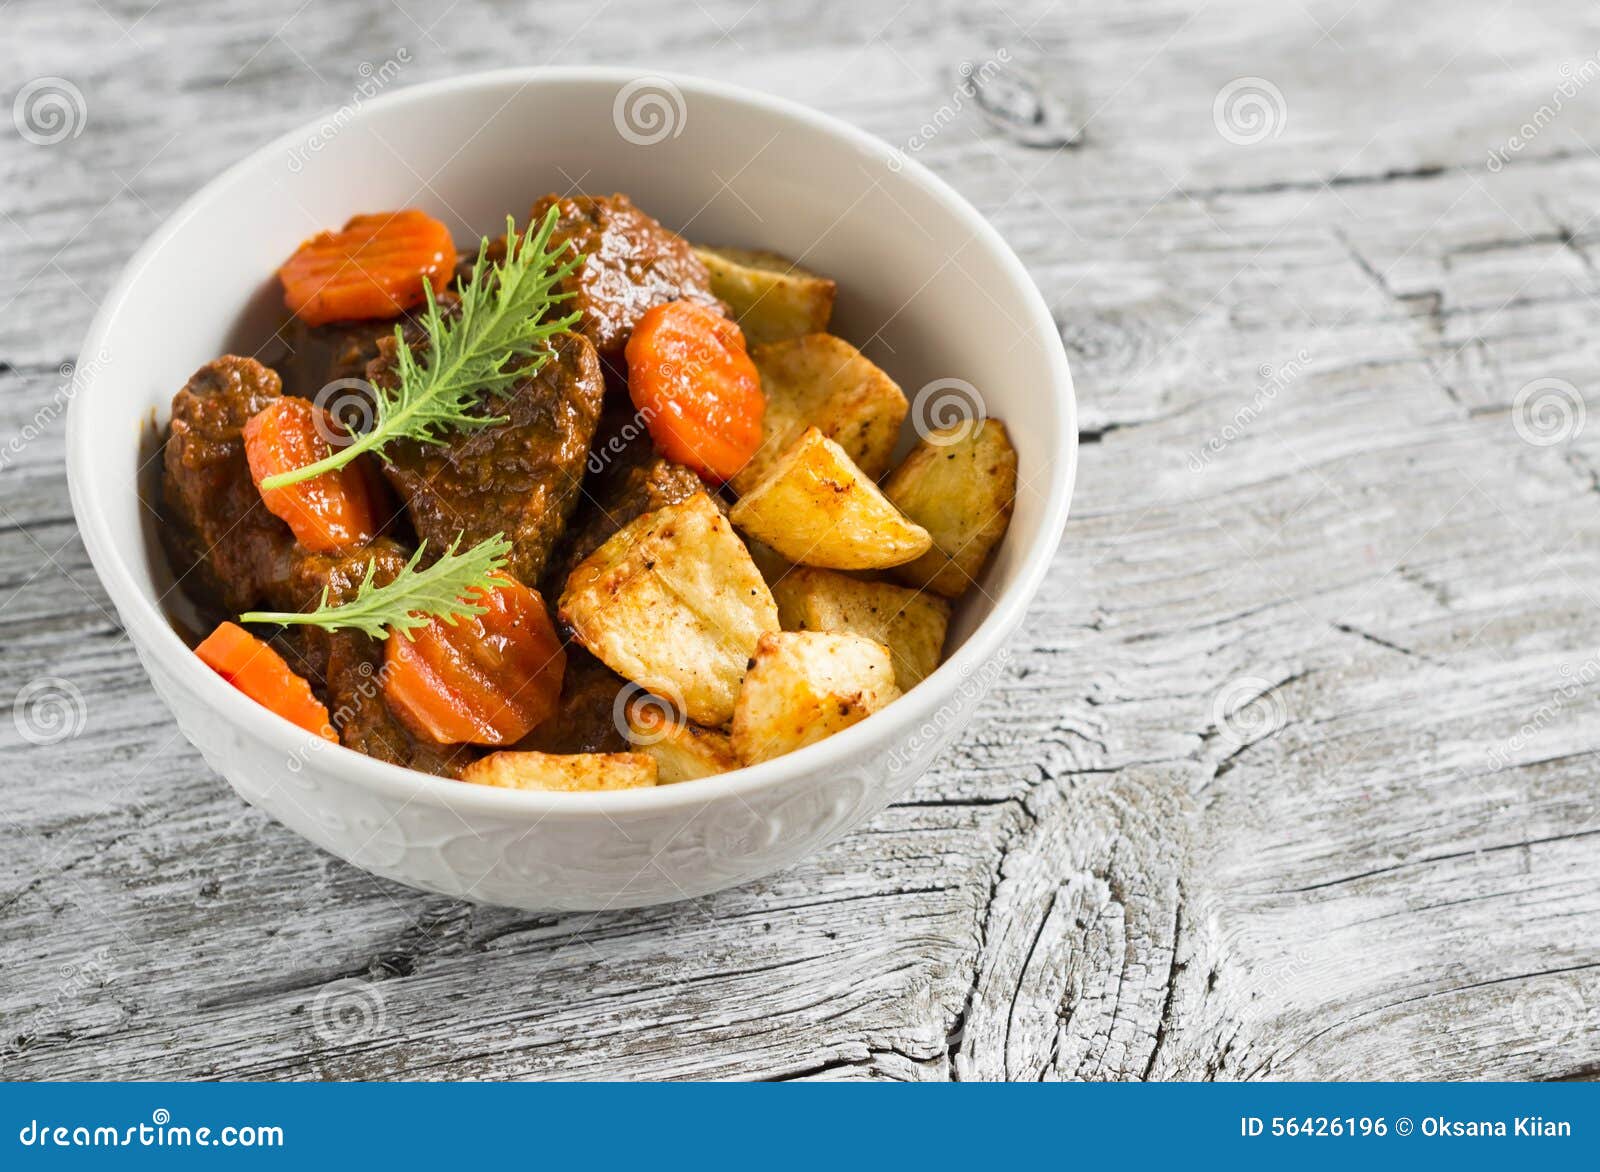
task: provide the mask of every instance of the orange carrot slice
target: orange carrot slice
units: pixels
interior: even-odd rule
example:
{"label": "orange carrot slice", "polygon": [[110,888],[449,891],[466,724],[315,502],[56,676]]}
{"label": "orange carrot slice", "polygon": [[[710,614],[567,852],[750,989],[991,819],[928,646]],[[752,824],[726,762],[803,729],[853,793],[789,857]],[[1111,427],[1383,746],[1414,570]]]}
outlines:
{"label": "orange carrot slice", "polygon": [[[342,467],[292,484],[261,490],[262,501],[271,512],[287,523],[299,544],[314,552],[336,552],[371,540],[378,533],[377,504],[381,498],[376,481],[363,464],[363,455]],[[267,477],[301,468],[329,456],[331,442],[344,434],[330,413],[307,400],[291,396],[276,399],[246,422],[242,433],[251,476],[258,489]]]}
{"label": "orange carrot slice", "polygon": [[698,303],[680,300],[653,307],[642,316],[625,348],[630,396],[643,416],[655,444],[667,457],[690,467],[711,481],[725,481],[739,471],[759,448],[765,403],[758,371],[746,353],[744,337],[736,323]]}
{"label": "orange carrot slice", "polygon": [[493,589],[473,591],[471,598],[490,609],[484,615],[459,617],[453,625],[437,619],[408,638],[403,634],[391,634],[385,644],[384,695],[391,710],[415,733],[436,742],[505,745],[516,742],[557,710],[566,661],[564,650],[539,593],[501,574],[504,584]]}
{"label": "orange carrot slice", "polygon": [[288,308],[303,321],[313,326],[339,320],[380,319],[396,315],[423,302],[425,285],[431,285],[436,294],[443,291],[451,278],[456,261],[456,250],[446,225],[416,209],[354,216],[340,232],[324,232],[304,242],[278,271]]}
{"label": "orange carrot slice", "polygon": [[237,689],[255,701],[305,730],[337,743],[339,739],[331,724],[327,708],[315,697],[307,680],[294,672],[275,649],[236,624],[224,621],[196,649],[197,656]]}

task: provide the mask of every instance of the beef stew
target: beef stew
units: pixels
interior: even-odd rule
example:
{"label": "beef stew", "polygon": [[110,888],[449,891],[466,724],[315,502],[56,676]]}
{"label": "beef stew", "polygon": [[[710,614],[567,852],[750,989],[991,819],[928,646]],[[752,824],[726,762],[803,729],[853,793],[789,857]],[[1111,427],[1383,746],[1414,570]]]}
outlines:
{"label": "beef stew", "polygon": [[[693,246],[621,196],[549,196],[536,202],[526,223],[459,256],[442,224],[418,210],[362,215],[305,243],[282,267],[288,352],[270,364],[231,354],[205,364],[175,396],[164,442],[163,535],[174,571],[195,606],[228,631],[220,675],[259,702],[372,758],[463,782],[564,791],[677,783],[769,759],[818,740],[891,703],[936,664],[953,600],[971,586],[1008,522],[1016,483],[1015,454],[998,420],[960,420],[926,431],[903,464],[887,468],[909,404],[892,377],[827,329],[834,283],[769,252]],[[272,671],[241,670],[253,644]],[[803,572],[777,602],[772,591],[799,566]],[[307,720],[305,688],[326,716]]]}

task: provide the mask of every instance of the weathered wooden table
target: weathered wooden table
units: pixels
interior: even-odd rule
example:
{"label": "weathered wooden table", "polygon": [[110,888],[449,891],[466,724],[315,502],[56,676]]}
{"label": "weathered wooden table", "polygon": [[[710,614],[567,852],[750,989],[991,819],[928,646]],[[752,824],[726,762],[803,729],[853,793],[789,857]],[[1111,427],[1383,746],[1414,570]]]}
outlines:
{"label": "weathered wooden table", "polygon": [[[0,725],[0,1057],[6,1077],[610,1077],[931,1078],[1587,1077],[1600,1071],[1600,721],[1600,420],[1584,420],[1597,373],[1600,9],[1567,4],[1333,3],[830,3],[770,9],[745,2],[482,4],[13,0],[3,8],[5,101],[41,120],[53,91],[68,122],[0,126],[0,690],[17,717]],[[903,802],[836,847],[770,881],[694,903],[639,912],[542,918],[428,898],[339,864],[242,805],[186,744],[149,687],[76,538],[62,469],[65,364],[120,264],[181,198],[263,140],[367,90],[500,65],[602,60],[711,74],[809,102],[908,147],[970,198],[1014,245],[1047,296],[1074,364],[1086,433],[1073,521],[1009,668],[970,734]]]}

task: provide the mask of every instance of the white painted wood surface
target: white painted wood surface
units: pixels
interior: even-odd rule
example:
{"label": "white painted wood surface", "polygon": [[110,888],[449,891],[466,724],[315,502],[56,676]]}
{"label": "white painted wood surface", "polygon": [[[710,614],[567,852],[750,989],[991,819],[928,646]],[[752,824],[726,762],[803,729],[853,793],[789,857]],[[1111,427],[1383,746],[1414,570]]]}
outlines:
{"label": "white painted wood surface", "polygon": [[[897,3],[483,4],[9,0],[0,50],[7,104],[34,78],[67,78],[85,100],[80,135],[42,146],[0,129],[0,692],[7,700],[47,677],[82,695],[78,735],[40,746],[0,722],[0,1057],[6,1077],[575,1077],[946,1078],[1591,1077],[1600,1071],[1600,720],[1600,420],[1596,393],[1600,9],[1564,3]],[[62,468],[61,367],[132,248],[189,192],[271,135],[342,102],[403,46],[399,85],[500,64],[616,60],[713,75],[810,102],[906,145],[971,198],[1015,246],[1048,298],[1073,358],[1087,435],[1073,518],[1052,574],[981,721],[908,799],[835,848],[770,881],[691,904],[617,914],[536,918],[416,895],[332,861],[241,805],[187,746],[148,687],[75,535]]]}

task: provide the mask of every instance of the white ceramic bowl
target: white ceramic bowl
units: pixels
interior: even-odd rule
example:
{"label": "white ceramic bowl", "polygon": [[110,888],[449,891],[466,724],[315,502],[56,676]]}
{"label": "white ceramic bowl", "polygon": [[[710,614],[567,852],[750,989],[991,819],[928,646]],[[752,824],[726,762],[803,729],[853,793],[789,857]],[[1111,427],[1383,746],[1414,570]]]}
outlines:
{"label": "white ceramic bowl", "polygon": [[[250,155],[191,198],[138,252],[103,305],[85,340],[67,434],[73,508],[88,551],[154,684],[188,738],[241,795],[314,843],[364,869],[422,889],[520,908],[558,910],[637,906],[697,896],[780,869],[837,838],[902,794],[964,725],[1004,663],[1003,650],[1047,569],[1065,523],[1076,461],[1075,403],[1067,363],[1049,312],[1020,263],[986,220],[925,168],[851,126],[788,102],[701,79],[603,67],[493,72],[397,91],[291,133]],[[177,598],[146,501],[157,488],[152,418],[165,423],[173,394],[197,367],[229,349],[253,350],[277,314],[273,269],[305,236],[362,211],[417,205],[449,222],[461,241],[499,230],[508,211],[521,217],[542,193],[626,191],[638,205],[694,240],[777,249],[838,280],[834,331],[861,346],[909,392],[951,378],[978,387],[989,414],[1004,420],[1019,452],[1020,486],[1011,530],[980,584],[958,607],[944,665],[891,707],[824,742],[759,766],[672,787],[598,794],[528,793],[470,785],[407,771],[313,739],[232,689],[194,657],[169,621]],[[938,386],[918,406],[934,409]]]}

